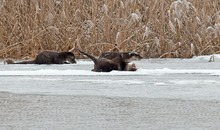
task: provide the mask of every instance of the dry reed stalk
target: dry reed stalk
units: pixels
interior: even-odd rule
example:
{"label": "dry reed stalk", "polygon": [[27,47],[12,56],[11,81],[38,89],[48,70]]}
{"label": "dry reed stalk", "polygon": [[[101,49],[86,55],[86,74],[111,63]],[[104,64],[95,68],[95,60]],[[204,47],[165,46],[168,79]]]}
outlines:
{"label": "dry reed stalk", "polygon": [[55,50],[59,51],[66,50],[73,48],[75,44],[82,49],[94,55],[99,55],[99,53],[112,50],[121,51],[130,51],[135,50],[143,54],[144,57],[183,57],[188,58],[197,55],[211,54],[220,52],[220,4],[219,0],[207,0],[203,1],[199,0],[125,0],[116,1],[118,0],[109,1],[103,0],[78,0],[72,1],[50,0],[25,0],[11,1],[7,0],[5,1],[0,1],[0,58],[4,58],[8,57],[15,58],[20,58],[28,56],[32,57],[42,50]]}

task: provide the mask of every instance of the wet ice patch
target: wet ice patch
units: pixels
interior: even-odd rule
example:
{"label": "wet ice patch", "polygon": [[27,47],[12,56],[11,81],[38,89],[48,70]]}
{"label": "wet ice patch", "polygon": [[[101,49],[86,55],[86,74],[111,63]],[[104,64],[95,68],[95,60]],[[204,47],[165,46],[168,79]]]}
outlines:
{"label": "wet ice patch", "polygon": [[165,86],[167,84],[163,82],[157,82],[159,83],[154,83],[155,86]]}
{"label": "wet ice patch", "polygon": [[138,80],[75,80],[73,81],[80,82],[88,82],[96,84],[119,84],[130,85],[134,84],[132,85],[137,85],[144,84],[144,81]]}
{"label": "wet ice patch", "polygon": [[63,81],[63,79],[54,77],[52,78],[45,77],[47,78],[43,77],[15,77],[18,78],[24,81],[29,81],[31,80],[34,81],[32,80],[37,81]]}
{"label": "wet ice patch", "polygon": [[104,72],[95,72],[88,70],[64,70],[48,69],[34,70],[30,70],[24,71],[26,70],[20,71],[16,71],[18,70],[12,71],[0,71],[0,76],[11,76],[16,75],[23,76],[27,75],[28,76],[34,75],[33,76],[41,75],[45,76],[54,75],[52,76],[59,75],[63,76],[68,75],[73,75],[84,76],[88,76],[97,75],[95,76],[102,75],[135,75],[155,75],[174,74],[199,74],[216,75],[220,75],[220,69],[215,69],[211,70],[205,69],[185,69],[179,70],[181,69],[174,69],[165,68],[161,69],[139,69],[136,71],[113,71],[108,73]]}
{"label": "wet ice patch", "polygon": [[170,83],[178,85],[209,85],[216,84],[220,84],[220,81],[212,80],[173,80],[168,82],[170,82]]}
{"label": "wet ice patch", "polygon": [[208,69],[174,69],[164,68],[162,69],[152,69],[154,70],[146,69],[140,69],[136,72],[139,72],[137,73],[141,75],[141,74],[145,75],[143,74],[150,75],[156,75],[171,74],[201,74],[216,75],[220,75],[220,70],[218,69],[219,70],[215,69],[210,70]]}

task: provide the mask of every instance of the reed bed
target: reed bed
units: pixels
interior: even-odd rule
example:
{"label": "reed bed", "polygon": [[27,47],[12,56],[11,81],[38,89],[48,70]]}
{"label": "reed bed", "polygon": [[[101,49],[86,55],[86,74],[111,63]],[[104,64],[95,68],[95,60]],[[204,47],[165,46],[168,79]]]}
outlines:
{"label": "reed bed", "polygon": [[189,58],[195,56],[212,54],[220,52],[220,0],[130,0],[0,0],[0,58],[8,58],[8,57],[21,59],[27,57],[33,58],[41,50],[50,50],[63,51],[76,47],[81,49],[96,56],[105,51],[136,51],[146,58]]}

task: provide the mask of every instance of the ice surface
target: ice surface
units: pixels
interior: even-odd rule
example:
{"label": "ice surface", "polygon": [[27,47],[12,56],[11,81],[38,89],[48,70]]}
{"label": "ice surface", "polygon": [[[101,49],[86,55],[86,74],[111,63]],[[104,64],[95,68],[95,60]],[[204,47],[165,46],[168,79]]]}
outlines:
{"label": "ice surface", "polygon": [[85,76],[100,75],[111,76],[118,75],[116,76],[131,75],[136,75],[134,76],[141,75],[153,75],[172,74],[200,74],[217,75],[215,76],[220,75],[220,70],[214,69],[181,69],[183,70],[176,69],[172,69],[165,68],[161,69],[138,69],[138,70],[134,72],[132,71],[113,71],[108,73],[104,72],[94,72],[87,70],[54,70],[50,69],[32,70],[34,71],[29,70],[25,71],[26,70],[20,71],[0,71],[0,76],[11,76],[15,75],[20,76],[35,76],[50,76],[48,75],[55,76],[63,76],[67,75],[72,76]]}
{"label": "ice surface", "polygon": [[134,72],[117,71],[113,71],[109,73],[104,73],[92,72],[93,62],[89,60],[78,60],[77,64],[71,65],[8,65],[0,64],[0,91],[5,91],[15,93],[28,93],[41,94],[64,95],[90,95],[103,96],[134,97],[163,98],[177,98],[195,100],[220,100],[220,82],[219,78],[220,74],[220,55],[215,55],[215,62],[209,62],[210,56],[205,56],[195,57],[191,59],[146,59],[135,62],[138,70]]}

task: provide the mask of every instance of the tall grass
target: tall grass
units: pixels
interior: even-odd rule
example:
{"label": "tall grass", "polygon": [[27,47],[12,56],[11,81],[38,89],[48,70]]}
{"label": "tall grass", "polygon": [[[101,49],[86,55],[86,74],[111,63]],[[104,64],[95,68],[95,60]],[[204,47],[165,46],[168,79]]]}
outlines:
{"label": "tall grass", "polygon": [[5,58],[10,57],[15,58],[34,57],[39,51],[46,50],[58,50],[56,51],[68,50],[76,46],[94,55],[99,55],[99,53],[107,51],[135,51],[140,53],[145,57],[173,57],[188,58],[197,55],[201,55],[219,53],[220,49],[220,0],[156,0],[0,0],[0,58]]}

